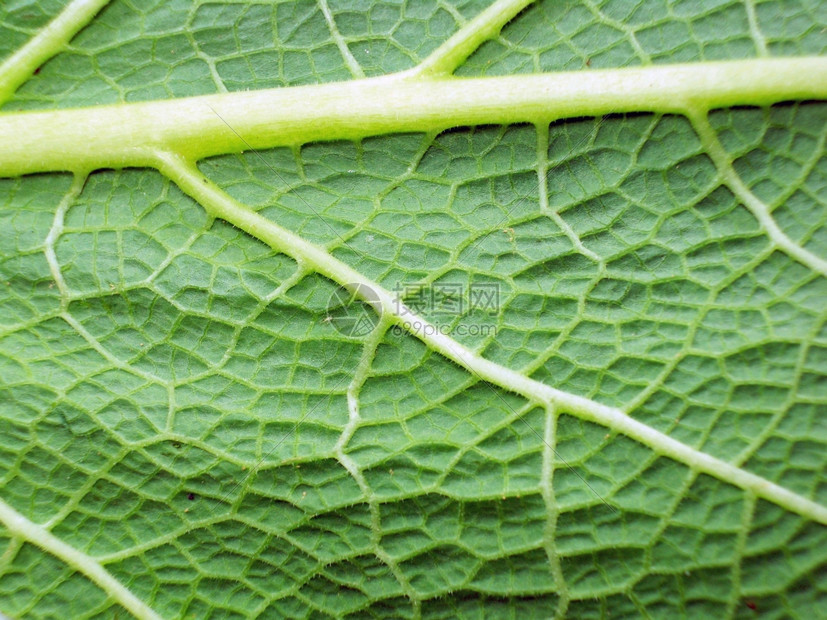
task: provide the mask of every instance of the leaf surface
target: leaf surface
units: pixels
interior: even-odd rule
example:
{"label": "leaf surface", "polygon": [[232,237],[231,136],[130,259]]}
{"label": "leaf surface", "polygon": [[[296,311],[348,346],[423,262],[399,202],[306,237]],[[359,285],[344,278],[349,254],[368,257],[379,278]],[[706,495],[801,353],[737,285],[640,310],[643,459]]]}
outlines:
{"label": "leaf surface", "polygon": [[[0,178],[0,611],[16,617],[152,617],[457,616],[692,617],[814,617],[826,604],[827,507],[825,406],[827,262],[827,104],[794,97],[777,105],[732,107],[695,115],[637,111],[500,125],[459,126],[232,152],[189,162],[159,151],[155,166],[76,170]],[[325,83],[418,70],[467,35],[472,39],[501,14],[504,28],[456,60],[458,77],[509,75],[824,54],[827,13],[820,2],[538,2],[519,12],[516,2],[392,2],[132,3],[113,0],[64,45],[45,44],[43,65],[6,99],[0,121],[16,113]],[[12,57],[55,16],[85,2],[0,6],[0,55]],[[401,292],[412,314],[373,311],[340,292],[358,282],[380,295]],[[471,291],[493,293],[495,303],[472,308]],[[443,340],[405,323],[405,318],[441,328]],[[362,332],[345,321],[355,313],[369,322]]]}

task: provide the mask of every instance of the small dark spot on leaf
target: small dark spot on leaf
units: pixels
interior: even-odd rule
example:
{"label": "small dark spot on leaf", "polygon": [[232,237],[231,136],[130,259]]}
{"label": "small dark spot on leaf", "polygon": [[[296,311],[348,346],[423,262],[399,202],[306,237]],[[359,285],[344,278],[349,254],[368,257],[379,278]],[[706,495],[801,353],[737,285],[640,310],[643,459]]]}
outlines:
{"label": "small dark spot on leaf", "polygon": [[187,495],[188,500],[193,501],[195,498],[195,494],[191,492]]}
{"label": "small dark spot on leaf", "polygon": [[591,65],[591,58],[587,58],[585,63],[587,67],[590,67]]}
{"label": "small dark spot on leaf", "polygon": [[34,70],[33,74],[36,75],[41,71],[42,67],[38,67]]}
{"label": "small dark spot on leaf", "polygon": [[206,183],[208,182],[206,178],[203,179],[203,183],[207,184]]}
{"label": "small dark spot on leaf", "polygon": [[751,600],[749,600],[745,601],[745,603],[748,608],[754,611],[758,610],[757,609],[757,606],[755,602]]}
{"label": "small dark spot on leaf", "polygon": [[181,443],[177,442],[173,442],[172,446],[176,449],[180,449],[181,447]]}

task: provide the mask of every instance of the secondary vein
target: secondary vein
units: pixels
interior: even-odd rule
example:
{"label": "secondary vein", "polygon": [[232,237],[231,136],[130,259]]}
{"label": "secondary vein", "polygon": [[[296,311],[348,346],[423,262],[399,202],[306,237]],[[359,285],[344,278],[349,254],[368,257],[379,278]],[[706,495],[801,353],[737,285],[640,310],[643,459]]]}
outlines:
{"label": "secondary vein", "polygon": [[657,453],[685,464],[691,468],[753,493],[759,497],[827,526],[827,508],[766,479],[689,446],[636,420],[620,410],[552,387],[486,359],[436,329],[395,298],[392,293],[331,255],[326,251],[262,216],[230,196],[202,175],[195,164],[171,153],[158,153],[155,157],[156,167],[215,217],[223,219],[277,250],[302,262],[324,276],[351,290],[358,296],[361,287],[366,287],[378,296],[378,300],[365,299],[382,317],[403,328],[434,350],[483,380],[536,402],[552,406],[586,420],[600,424],[624,434],[649,447]]}
{"label": "secondary vein", "polygon": [[74,569],[83,574],[95,583],[115,601],[141,620],[161,620],[160,616],[124,586],[95,559],[62,541],[46,529],[26,518],[0,498],[0,520],[11,533],[37,546],[58,558]]}
{"label": "secondary vein", "polygon": [[780,227],[773,217],[769,207],[750,190],[732,166],[731,158],[722,145],[710,123],[707,114],[703,113],[690,113],[688,116],[706,152],[715,164],[721,179],[726,185],[754,216],[773,243],[790,257],[822,275],[827,277],[827,262],[792,240]]}
{"label": "secondary vein", "polygon": [[74,0],[36,35],[3,62],[0,66],[0,105],[8,100],[19,86],[23,84],[44,62],[62,50],[66,43],[90,21],[102,8],[108,4],[109,0]]}

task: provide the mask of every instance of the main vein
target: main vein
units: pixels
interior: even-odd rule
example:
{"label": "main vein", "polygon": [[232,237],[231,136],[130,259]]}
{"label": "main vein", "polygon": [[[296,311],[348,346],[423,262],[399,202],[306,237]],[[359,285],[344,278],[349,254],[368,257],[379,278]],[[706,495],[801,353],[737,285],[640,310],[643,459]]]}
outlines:
{"label": "main vein", "polygon": [[0,177],[59,170],[86,171],[102,167],[149,166],[156,151],[176,152],[194,161],[214,155],[258,149],[403,132],[437,132],[451,127],[487,124],[544,123],[563,118],[625,112],[698,113],[714,108],[738,105],[770,105],[784,100],[827,99],[827,57],[807,57],[693,63],[616,69],[473,78],[411,76],[403,73],[325,84],[226,93],[176,99],[48,111],[0,113]]}

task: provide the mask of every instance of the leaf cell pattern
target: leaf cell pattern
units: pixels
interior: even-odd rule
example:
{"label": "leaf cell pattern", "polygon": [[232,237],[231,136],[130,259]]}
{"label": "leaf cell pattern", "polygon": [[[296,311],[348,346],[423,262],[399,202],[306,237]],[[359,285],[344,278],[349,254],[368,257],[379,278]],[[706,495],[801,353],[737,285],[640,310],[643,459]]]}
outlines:
{"label": "leaf cell pattern", "polygon": [[[0,376],[0,482],[5,510],[52,537],[25,537],[4,518],[0,532],[0,610],[15,617],[117,617],[139,609],[92,574],[95,565],[160,617],[336,617],[629,616],[811,616],[825,605],[825,526],[578,415],[486,382],[385,320],[364,338],[339,333],[329,322],[327,305],[338,284],[207,212],[158,171],[129,169],[0,179]],[[654,430],[826,506],[825,275],[779,246],[722,171],[689,118],[640,112],[526,125],[466,127],[223,155],[199,161],[197,170],[230,196],[390,290],[399,283],[497,285],[498,308],[449,316],[426,310],[424,318],[449,325],[454,340],[486,359],[556,388],[623,411]],[[341,80],[411,69],[486,8],[479,3],[177,2],[141,6],[115,0],[17,92],[2,110],[49,109]],[[500,74],[823,52],[824,6],[805,2],[584,2],[539,2],[525,10],[460,66],[458,75]],[[746,192],[763,205],[789,241],[815,257],[827,257],[825,230],[827,105],[804,101],[767,107],[713,110],[708,123]],[[49,3],[0,8],[5,53],[12,53],[62,9]],[[480,321],[496,326],[496,334],[467,334]],[[70,557],[48,546],[53,539],[78,552]]]}

